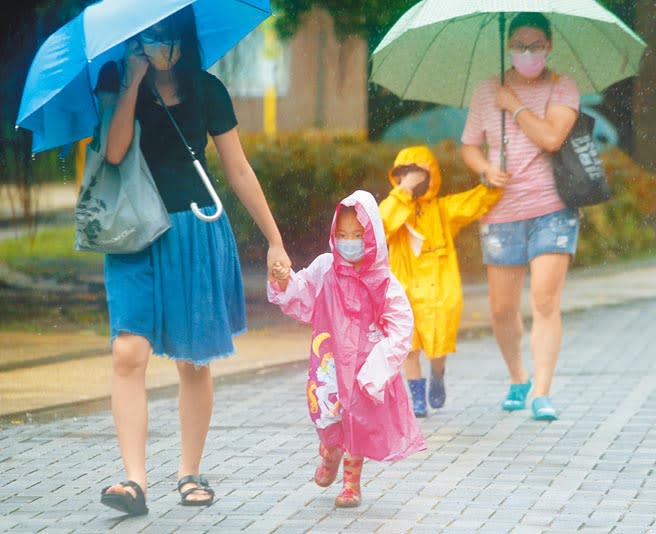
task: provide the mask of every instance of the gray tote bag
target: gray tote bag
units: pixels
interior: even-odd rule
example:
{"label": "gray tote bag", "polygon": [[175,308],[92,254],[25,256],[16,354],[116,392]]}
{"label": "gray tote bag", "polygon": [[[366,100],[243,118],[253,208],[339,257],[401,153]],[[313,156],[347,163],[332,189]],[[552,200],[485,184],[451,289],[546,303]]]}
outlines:
{"label": "gray tote bag", "polygon": [[105,109],[96,139],[87,148],[83,180],[75,212],[76,250],[118,254],[134,253],[143,250],[161,236],[171,225],[170,219],[140,148],[141,127],[135,120],[132,143],[121,163],[117,165],[110,164],[105,159],[108,132],[114,106]]}

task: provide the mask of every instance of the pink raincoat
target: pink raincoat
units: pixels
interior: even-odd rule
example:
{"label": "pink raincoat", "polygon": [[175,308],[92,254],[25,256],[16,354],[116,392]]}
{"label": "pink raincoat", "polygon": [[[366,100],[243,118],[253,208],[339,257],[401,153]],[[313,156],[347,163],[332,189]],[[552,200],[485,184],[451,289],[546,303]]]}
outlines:
{"label": "pink raincoat", "polygon": [[[292,272],[286,291],[282,292],[276,282],[268,283],[268,298],[290,317],[313,326],[307,389],[308,409],[321,441],[327,447],[337,446],[354,456],[383,461],[397,461],[425,448],[424,439],[410,405],[399,370],[410,349],[413,329],[412,311],[401,285],[390,271],[384,231],[374,196],[365,191],[356,191],[338,205],[331,227],[330,244],[332,252],[320,255],[306,268],[297,273]],[[337,214],[341,206],[355,206],[358,221],[364,226],[365,256],[357,270],[340,256],[335,249],[335,230]]]}

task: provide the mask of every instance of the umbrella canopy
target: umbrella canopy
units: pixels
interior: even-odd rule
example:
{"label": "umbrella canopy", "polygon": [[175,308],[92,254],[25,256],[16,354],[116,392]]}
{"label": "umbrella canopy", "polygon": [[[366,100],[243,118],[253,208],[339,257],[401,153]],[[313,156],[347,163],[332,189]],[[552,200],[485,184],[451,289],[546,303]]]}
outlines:
{"label": "umbrella canopy", "polygon": [[211,66],[246,35],[271,14],[269,0],[152,0],[136,2],[132,0],[103,0],[88,7],[79,15],[51,35],[39,49],[28,72],[16,125],[33,131],[33,153],[67,144],[92,135],[99,118],[96,99],[93,92],[100,69],[108,60],[119,60],[123,56],[126,40],[188,5],[193,6],[204,69]]}
{"label": "umbrella canopy", "polygon": [[542,12],[549,20],[552,27],[553,49],[548,58],[548,67],[574,79],[581,93],[599,92],[615,82],[634,75],[638,72],[640,59],[646,46],[645,42],[618,18],[593,0],[423,0],[406,12],[394,25],[373,52],[371,80],[385,87],[403,99],[425,101],[466,108],[475,88],[481,81],[503,71],[504,60],[499,20],[502,16],[509,22],[517,12]]}

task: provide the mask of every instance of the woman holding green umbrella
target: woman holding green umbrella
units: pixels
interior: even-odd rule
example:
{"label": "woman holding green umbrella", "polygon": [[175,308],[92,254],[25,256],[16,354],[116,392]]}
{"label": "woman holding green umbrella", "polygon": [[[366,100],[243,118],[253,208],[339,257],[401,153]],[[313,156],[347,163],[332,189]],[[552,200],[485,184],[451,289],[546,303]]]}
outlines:
{"label": "woman holding green umbrella", "polygon": [[[408,10],[388,32],[373,52],[371,79],[402,98],[470,108],[463,138],[463,156],[468,166],[493,184],[507,183],[501,201],[487,214],[482,227],[484,255],[488,266],[495,333],[510,372],[512,384],[503,406],[505,410],[523,409],[532,384],[523,365],[519,349],[522,329],[519,305],[523,280],[530,265],[533,318],[532,351],[535,365],[533,409],[536,419],[553,419],[557,416],[548,398],[561,340],[560,297],[569,263],[575,252],[579,224],[575,213],[565,209],[555,190],[549,153],[558,150],[577,117],[580,93],[594,93],[637,73],[646,43],[618,18],[594,0],[421,0]],[[516,14],[510,26],[509,45],[514,67],[506,72],[506,18]],[[515,244],[519,231],[527,232],[520,242]],[[553,71],[544,67],[548,56]],[[552,33],[557,43],[552,51]],[[437,81],[436,73],[444,73]]]}
{"label": "woman holding green umbrella", "polygon": [[[541,13],[520,13],[513,18],[508,30],[508,45],[512,58],[512,67],[506,74],[503,86],[499,76],[484,81],[474,92],[462,138],[462,155],[467,166],[481,176],[483,182],[505,186],[504,196],[481,221],[481,242],[487,271],[494,333],[510,374],[511,384],[502,408],[509,411],[523,409],[529,392],[533,390],[532,413],[536,420],[553,420],[558,417],[548,397],[558,357],[562,333],[560,299],[569,265],[575,253],[579,228],[578,213],[564,205],[555,188],[550,153],[559,150],[576,120],[579,106],[579,93],[574,81],[545,67],[552,45],[552,35],[549,20]],[[532,316],[531,349],[534,367],[534,376],[532,382],[523,363],[520,349],[523,327],[520,306],[523,281],[530,268],[530,297]],[[502,137],[499,110],[504,110],[509,118]],[[505,170],[501,162],[501,148],[505,144]]]}

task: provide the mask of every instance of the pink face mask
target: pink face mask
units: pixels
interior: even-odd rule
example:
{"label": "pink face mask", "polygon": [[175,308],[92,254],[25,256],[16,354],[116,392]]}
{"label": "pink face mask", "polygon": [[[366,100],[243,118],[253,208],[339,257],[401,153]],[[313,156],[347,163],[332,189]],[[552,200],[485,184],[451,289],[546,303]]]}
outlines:
{"label": "pink face mask", "polygon": [[527,51],[522,53],[512,53],[512,64],[521,76],[529,79],[533,79],[539,76],[544,69],[546,62],[546,54],[542,52],[532,53]]}

